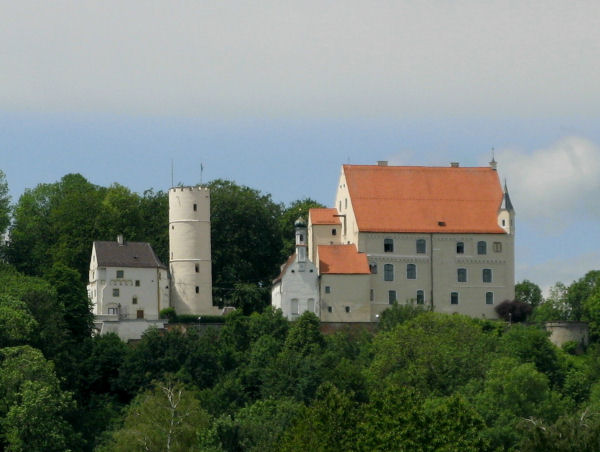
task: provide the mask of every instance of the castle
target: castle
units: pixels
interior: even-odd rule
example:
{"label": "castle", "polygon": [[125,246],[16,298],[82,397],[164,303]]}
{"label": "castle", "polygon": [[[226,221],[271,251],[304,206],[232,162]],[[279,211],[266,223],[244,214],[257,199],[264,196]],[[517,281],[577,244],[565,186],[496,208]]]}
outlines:
{"label": "castle", "polygon": [[296,252],[282,267],[281,275],[273,282],[272,305],[281,309],[287,318],[293,319],[307,310],[314,312],[324,322],[376,322],[382,312],[394,303],[413,303],[439,312],[467,314],[473,317],[496,318],[495,306],[505,300],[514,298],[514,255],[515,213],[506,186],[502,188],[497,172],[496,163],[493,159],[488,167],[462,168],[457,162],[445,167],[389,166],[384,160],[376,165],[343,165],[338,183],[334,208],[310,209],[308,223],[301,220],[296,223]]}
{"label": "castle", "polygon": [[123,340],[138,339],[149,326],[164,327],[165,321],[159,318],[159,311],[172,306],[178,314],[211,315],[218,314],[219,310],[212,303],[211,247],[210,240],[210,193],[207,187],[191,187],[173,187],[169,191],[169,269],[161,263],[148,243],[125,241],[122,236],[117,237],[117,241],[97,241],[93,242],[89,274],[88,295],[92,302],[96,328],[100,335],[110,332],[117,333]]}
{"label": "castle", "polygon": [[[307,221],[301,218],[296,221],[296,251],[282,267],[279,277],[273,281],[271,304],[292,320],[306,311],[314,312],[324,322],[376,322],[382,312],[394,303],[415,303],[439,312],[467,314],[473,317],[496,318],[495,306],[505,300],[514,298],[514,257],[515,213],[506,186],[502,188],[495,163],[493,159],[488,167],[463,168],[456,162],[447,167],[391,166],[382,161],[375,165],[342,165],[333,208],[310,209]],[[150,325],[165,326],[158,313],[166,307],[173,307],[178,314],[213,315],[221,312],[212,304],[210,216],[210,193],[206,187],[174,187],[169,190],[169,269],[161,263],[148,243],[128,242],[120,236],[116,242],[94,241],[91,257],[88,290],[100,334],[113,331],[125,339],[137,339]]]}

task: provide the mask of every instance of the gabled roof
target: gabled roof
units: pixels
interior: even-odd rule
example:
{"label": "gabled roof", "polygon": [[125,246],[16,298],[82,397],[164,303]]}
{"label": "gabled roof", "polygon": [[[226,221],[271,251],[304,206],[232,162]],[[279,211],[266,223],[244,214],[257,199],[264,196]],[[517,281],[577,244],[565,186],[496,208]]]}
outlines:
{"label": "gabled roof", "polygon": [[351,244],[347,245],[318,245],[319,269],[321,274],[369,274],[370,271],[366,254],[357,252],[355,245]]}
{"label": "gabled roof", "polygon": [[311,208],[309,211],[310,222],[314,225],[340,225],[341,223],[340,218],[335,216],[339,212],[334,208]]}
{"label": "gabled roof", "polygon": [[350,165],[344,165],[343,169],[359,231],[382,232],[459,233],[507,233],[498,225],[497,214],[503,198],[503,194],[497,172],[489,167],[433,167]]}
{"label": "gabled roof", "polygon": [[97,261],[99,267],[114,267],[161,268],[167,268],[159,261],[150,244],[146,242],[125,242],[121,245],[115,241],[94,241],[93,244],[95,248]]}
{"label": "gabled roof", "polygon": [[293,253],[288,259],[281,267],[280,273],[277,277],[277,278],[272,281],[273,284],[276,284],[281,281],[288,267],[294,262],[297,253]]}

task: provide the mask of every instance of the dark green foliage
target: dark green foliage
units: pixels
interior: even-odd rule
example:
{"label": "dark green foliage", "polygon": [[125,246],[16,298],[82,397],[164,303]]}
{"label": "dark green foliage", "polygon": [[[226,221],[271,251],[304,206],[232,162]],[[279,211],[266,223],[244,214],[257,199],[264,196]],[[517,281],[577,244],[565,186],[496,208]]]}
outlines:
{"label": "dark green foliage", "polygon": [[495,307],[495,310],[499,317],[509,322],[514,323],[522,322],[526,321],[529,316],[532,312],[533,308],[530,304],[514,300],[505,300]]}
{"label": "dark green foliage", "polygon": [[379,329],[385,331],[390,330],[397,325],[413,318],[426,311],[424,307],[416,305],[410,304],[401,305],[394,301],[393,307],[387,309],[381,313],[379,323]]}
{"label": "dark green foliage", "polygon": [[534,307],[538,306],[543,302],[543,298],[541,290],[539,286],[526,279],[516,284],[515,285],[515,300],[519,302],[526,303]]}
{"label": "dark green foliage", "polygon": [[283,246],[281,255],[281,259],[284,260],[289,256],[295,252],[295,229],[294,224],[297,219],[301,217],[308,222],[309,216],[309,210],[312,208],[323,208],[325,206],[318,202],[309,198],[298,200],[292,202],[283,210],[279,219],[281,233],[283,240]]}
{"label": "dark green foliage", "polygon": [[4,233],[10,223],[10,199],[8,185],[6,181],[4,172],[0,168],[0,236]]}
{"label": "dark green foliage", "polygon": [[253,284],[263,287],[268,287],[272,279],[276,276],[281,260],[282,241],[279,223],[281,207],[273,202],[270,196],[248,187],[237,185],[233,182],[217,179],[208,184],[211,191],[211,237],[212,259],[213,291],[216,301],[222,300],[225,304],[230,298],[236,283]]}

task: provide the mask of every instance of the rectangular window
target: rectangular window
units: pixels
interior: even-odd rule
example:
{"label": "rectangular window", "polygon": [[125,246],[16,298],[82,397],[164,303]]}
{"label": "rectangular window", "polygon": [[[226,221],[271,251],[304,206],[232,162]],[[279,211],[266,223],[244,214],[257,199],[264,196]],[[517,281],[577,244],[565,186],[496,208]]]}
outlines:
{"label": "rectangular window", "polygon": [[423,239],[418,239],[416,242],[416,253],[419,254],[425,254],[426,252],[426,241]]}
{"label": "rectangular window", "polygon": [[500,242],[493,242],[493,248],[494,252],[498,252],[496,253],[502,252],[502,243]]}
{"label": "rectangular window", "polygon": [[133,296],[132,299],[132,304],[138,304],[138,300],[137,296]]}
{"label": "rectangular window", "polygon": [[199,286],[195,286],[195,293],[198,294],[199,292]]}
{"label": "rectangular window", "polygon": [[452,305],[457,305],[459,301],[458,292],[451,292],[451,300],[450,300]]}
{"label": "rectangular window", "polygon": [[108,308],[108,314],[111,315],[116,315],[117,313],[117,308],[111,307],[113,308]]}
{"label": "rectangular window", "polygon": [[350,313],[351,309],[350,310],[350,306],[346,306],[345,308],[345,312],[348,313]]}
{"label": "rectangular window", "polygon": [[388,301],[390,305],[395,304],[393,303],[397,301],[396,292],[395,290],[392,290],[388,291]]}
{"label": "rectangular window", "polygon": [[135,286],[138,287],[140,286],[140,280],[135,280]]}
{"label": "rectangular window", "polygon": [[407,279],[416,279],[416,264],[407,264],[406,271],[407,269]]}
{"label": "rectangular window", "polygon": [[493,304],[494,298],[493,292],[486,292],[486,304],[491,305]]}
{"label": "rectangular window", "polygon": [[337,234],[337,229],[333,228],[331,231],[332,236],[336,236]]}
{"label": "rectangular window", "polygon": [[418,306],[419,305],[423,305],[424,303],[424,291],[422,290],[417,290],[417,298],[416,298]]}
{"label": "rectangular window", "polygon": [[394,248],[393,239],[387,238],[385,239],[384,240],[384,252],[393,252],[394,250]]}
{"label": "rectangular window", "polygon": [[491,283],[492,281],[492,270],[490,269],[483,269],[482,276],[483,282],[486,283]]}
{"label": "rectangular window", "polygon": [[113,288],[113,297],[119,297],[120,293],[120,289],[118,288]]}
{"label": "rectangular window", "polygon": [[394,279],[394,268],[393,264],[385,264],[384,267],[384,281],[393,281]]}
{"label": "rectangular window", "polygon": [[298,299],[292,299],[291,302],[291,313],[297,315],[299,312],[299,308]]}
{"label": "rectangular window", "polygon": [[459,254],[464,254],[464,242],[457,242],[456,247],[456,253]]}
{"label": "rectangular window", "polygon": [[116,278],[123,278],[124,276],[124,270],[117,270],[116,273]]}
{"label": "rectangular window", "polygon": [[333,311],[333,307],[332,306],[328,306],[328,308],[327,308],[329,313],[331,313]]}
{"label": "rectangular window", "polygon": [[479,241],[477,244],[477,252],[479,255],[483,255],[487,254],[487,245],[485,241]]}
{"label": "rectangular window", "polygon": [[457,271],[457,281],[460,282],[467,282],[467,270],[464,268],[458,268]]}
{"label": "rectangular window", "polygon": [[373,274],[377,274],[377,264],[375,263],[369,263],[370,272]]}
{"label": "rectangular window", "polygon": [[137,310],[137,316],[136,314],[137,319],[143,319],[144,317],[144,311],[142,310]]}
{"label": "rectangular window", "polygon": [[193,205],[193,211],[197,211],[197,205],[195,202]]}
{"label": "rectangular window", "polygon": [[325,286],[325,293],[327,294],[331,293],[331,287],[329,286]]}
{"label": "rectangular window", "polygon": [[197,262],[195,265],[195,272],[198,273],[199,273],[199,265]]}
{"label": "rectangular window", "polygon": [[370,301],[374,301],[374,289],[370,289]]}

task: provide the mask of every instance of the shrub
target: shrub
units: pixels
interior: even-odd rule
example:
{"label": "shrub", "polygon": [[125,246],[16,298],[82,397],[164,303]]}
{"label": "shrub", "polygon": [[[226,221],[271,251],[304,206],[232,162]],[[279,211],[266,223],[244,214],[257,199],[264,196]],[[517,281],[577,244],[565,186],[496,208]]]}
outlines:
{"label": "shrub", "polygon": [[500,317],[506,321],[510,321],[514,323],[521,322],[525,321],[531,313],[533,308],[530,304],[513,300],[506,300],[501,303],[495,308],[496,312]]}

